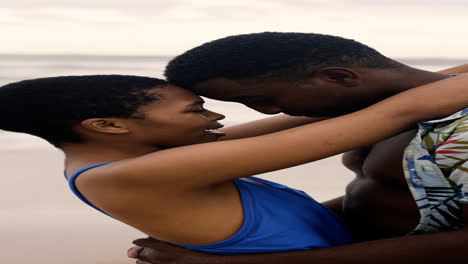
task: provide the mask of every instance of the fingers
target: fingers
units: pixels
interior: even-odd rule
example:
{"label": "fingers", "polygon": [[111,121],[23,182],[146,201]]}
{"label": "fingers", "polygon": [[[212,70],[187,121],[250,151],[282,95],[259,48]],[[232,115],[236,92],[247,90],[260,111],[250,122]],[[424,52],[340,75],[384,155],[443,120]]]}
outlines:
{"label": "fingers", "polygon": [[153,249],[148,248],[144,248],[141,252],[138,258],[139,260],[146,261],[150,263],[157,261],[165,260],[167,256],[164,255],[166,254],[161,254],[161,252]]}
{"label": "fingers", "polygon": [[152,263],[140,260],[138,260],[137,259],[136,264],[152,264]]}
{"label": "fingers", "polygon": [[171,258],[172,253],[166,251],[169,245],[161,241],[151,238],[138,239],[132,242],[140,248],[142,248],[139,252],[138,259],[144,263],[159,263],[166,260],[168,256]]}
{"label": "fingers", "polygon": [[138,259],[136,258],[138,258],[140,254],[143,249],[143,247],[137,246],[132,246],[134,247],[129,248],[127,252],[127,256],[130,258]]}
{"label": "fingers", "polygon": [[159,252],[151,248],[156,248],[165,243],[153,238],[150,237],[138,239],[132,242],[136,245],[128,250],[128,254],[130,258],[139,258],[136,262],[138,264],[154,264],[159,263],[158,257],[160,258]]}
{"label": "fingers", "polygon": [[134,240],[133,242],[135,245],[143,247],[147,247],[151,248],[156,246],[160,244],[162,242],[153,238],[142,238],[140,239]]}

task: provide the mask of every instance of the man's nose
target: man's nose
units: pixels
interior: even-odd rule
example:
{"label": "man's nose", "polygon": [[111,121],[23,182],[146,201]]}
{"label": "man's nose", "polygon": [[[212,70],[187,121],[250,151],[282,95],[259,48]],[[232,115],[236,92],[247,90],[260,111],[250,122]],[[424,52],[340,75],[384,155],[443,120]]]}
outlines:
{"label": "man's nose", "polygon": [[270,115],[277,114],[282,112],[282,110],[281,108],[276,106],[262,105],[247,105],[248,107],[261,113]]}

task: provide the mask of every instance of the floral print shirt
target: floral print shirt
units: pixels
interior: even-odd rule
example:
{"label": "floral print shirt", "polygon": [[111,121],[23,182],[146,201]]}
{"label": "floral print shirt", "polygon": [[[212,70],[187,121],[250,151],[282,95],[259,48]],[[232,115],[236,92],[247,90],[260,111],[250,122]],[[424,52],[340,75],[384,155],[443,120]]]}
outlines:
{"label": "floral print shirt", "polygon": [[460,204],[468,204],[468,108],[442,119],[419,123],[419,132],[406,149],[403,160],[403,167],[409,188],[417,204],[421,216],[419,224],[411,234],[459,229],[464,225],[461,215]]}

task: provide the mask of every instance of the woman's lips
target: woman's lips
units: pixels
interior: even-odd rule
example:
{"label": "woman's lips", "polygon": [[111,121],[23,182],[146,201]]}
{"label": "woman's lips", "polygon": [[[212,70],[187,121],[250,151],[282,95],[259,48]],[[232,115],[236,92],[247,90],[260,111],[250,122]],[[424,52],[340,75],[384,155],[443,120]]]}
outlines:
{"label": "woman's lips", "polygon": [[204,131],[206,132],[204,133],[212,134],[218,136],[223,136],[226,134],[222,132],[215,129],[208,129]]}

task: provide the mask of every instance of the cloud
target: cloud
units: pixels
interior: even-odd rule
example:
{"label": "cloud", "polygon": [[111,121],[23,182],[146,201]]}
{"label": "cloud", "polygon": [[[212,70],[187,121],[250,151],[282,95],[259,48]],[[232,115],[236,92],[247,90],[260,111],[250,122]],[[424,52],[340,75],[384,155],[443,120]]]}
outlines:
{"label": "cloud", "polygon": [[93,0],[3,0],[0,4],[0,8],[94,8],[117,9],[131,9],[135,8],[142,9],[154,9],[155,11],[176,5],[182,2],[185,2],[185,0],[158,1],[148,0],[135,0],[131,1],[117,0],[101,0],[97,1]]}
{"label": "cloud", "polygon": [[[392,6],[399,5],[397,6],[414,5],[418,5],[422,6],[431,5],[440,5],[461,6],[465,6],[468,2],[467,0],[448,0],[441,2],[443,1],[437,0],[381,0],[377,1],[373,0],[353,0],[352,2],[356,4],[365,4],[371,6]],[[348,3],[352,1],[348,0],[335,0],[335,1],[344,3]]]}
{"label": "cloud", "polygon": [[460,7],[450,3],[463,2],[452,0],[436,5],[433,0],[427,0],[432,4],[417,4],[419,0],[409,0],[402,4],[401,0],[386,0],[378,1],[362,0],[347,1],[343,0],[262,0],[252,1],[248,0],[226,1],[199,0],[149,1],[142,0],[128,1],[115,1],[108,0],[92,2],[88,0],[74,1],[53,1],[37,0],[33,8],[27,4],[33,1],[19,0],[14,1],[1,2],[0,7],[10,4],[16,8],[0,8],[0,49],[0,53],[23,52],[114,54],[137,54],[174,55],[210,40],[230,35],[267,31],[312,32],[337,35],[362,41],[390,56],[423,56],[437,54],[456,56],[463,53],[468,43],[468,37],[460,33],[460,27],[468,22],[466,16],[468,5]]}
{"label": "cloud", "polygon": [[[196,1],[178,0],[165,1],[143,0],[101,0],[97,1],[93,0],[3,0],[0,4],[0,8],[95,8],[118,9],[154,9],[155,13],[159,9],[163,9],[181,5],[199,6],[202,5],[222,5],[226,4],[229,5],[237,1],[210,1],[200,0]],[[267,3],[280,4],[285,4],[291,6],[305,6],[314,7],[326,5],[332,5],[336,7],[337,4],[350,4],[357,5],[364,4],[369,6],[406,5],[448,5],[452,6],[457,5],[464,5],[468,4],[468,0],[447,0],[442,2],[439,0],[381,0],[377,1],[373,0],[271,0]],[[253,0],[247,3],[253,4]]]}
{"label": "cloud", "polygon": [[[382,0],[378,1],[370,0],[259,0],[255,1],[243,0],[232,1],[192,0],[173,0],[169,1],[137,0],[130,1],[126,0],[33,0],[3,0],[0,4],[0,9],[30,9],[34,10],[43,9],[59,9],[64,10],[85,9],[89,10],[98,9],[113,10],[124,15],[137,17],[141,16],[150,17],[155,20],[159,18],[180,21],[191,19],[203,20],[229,19],[234,18],[238,19],[251,18],[255,19],[255,16],[280,16],[287,12],[308,12],[312,15],[316,14],[318,9],[329,11],[346,9],[350,12],[356,12],[356,9],[379,11],[386,11],[387,7],[399,11],[416,8],[422,11],[437,8],[431,15],[438,16],[445,10],[449,9],[459,14],[468,10],[468,0],[447,0],[442,3],[438,0]],[[412,15],[420,15],[425,12],[417,12]],[[391,15],[399,16],[399,12]]]}

